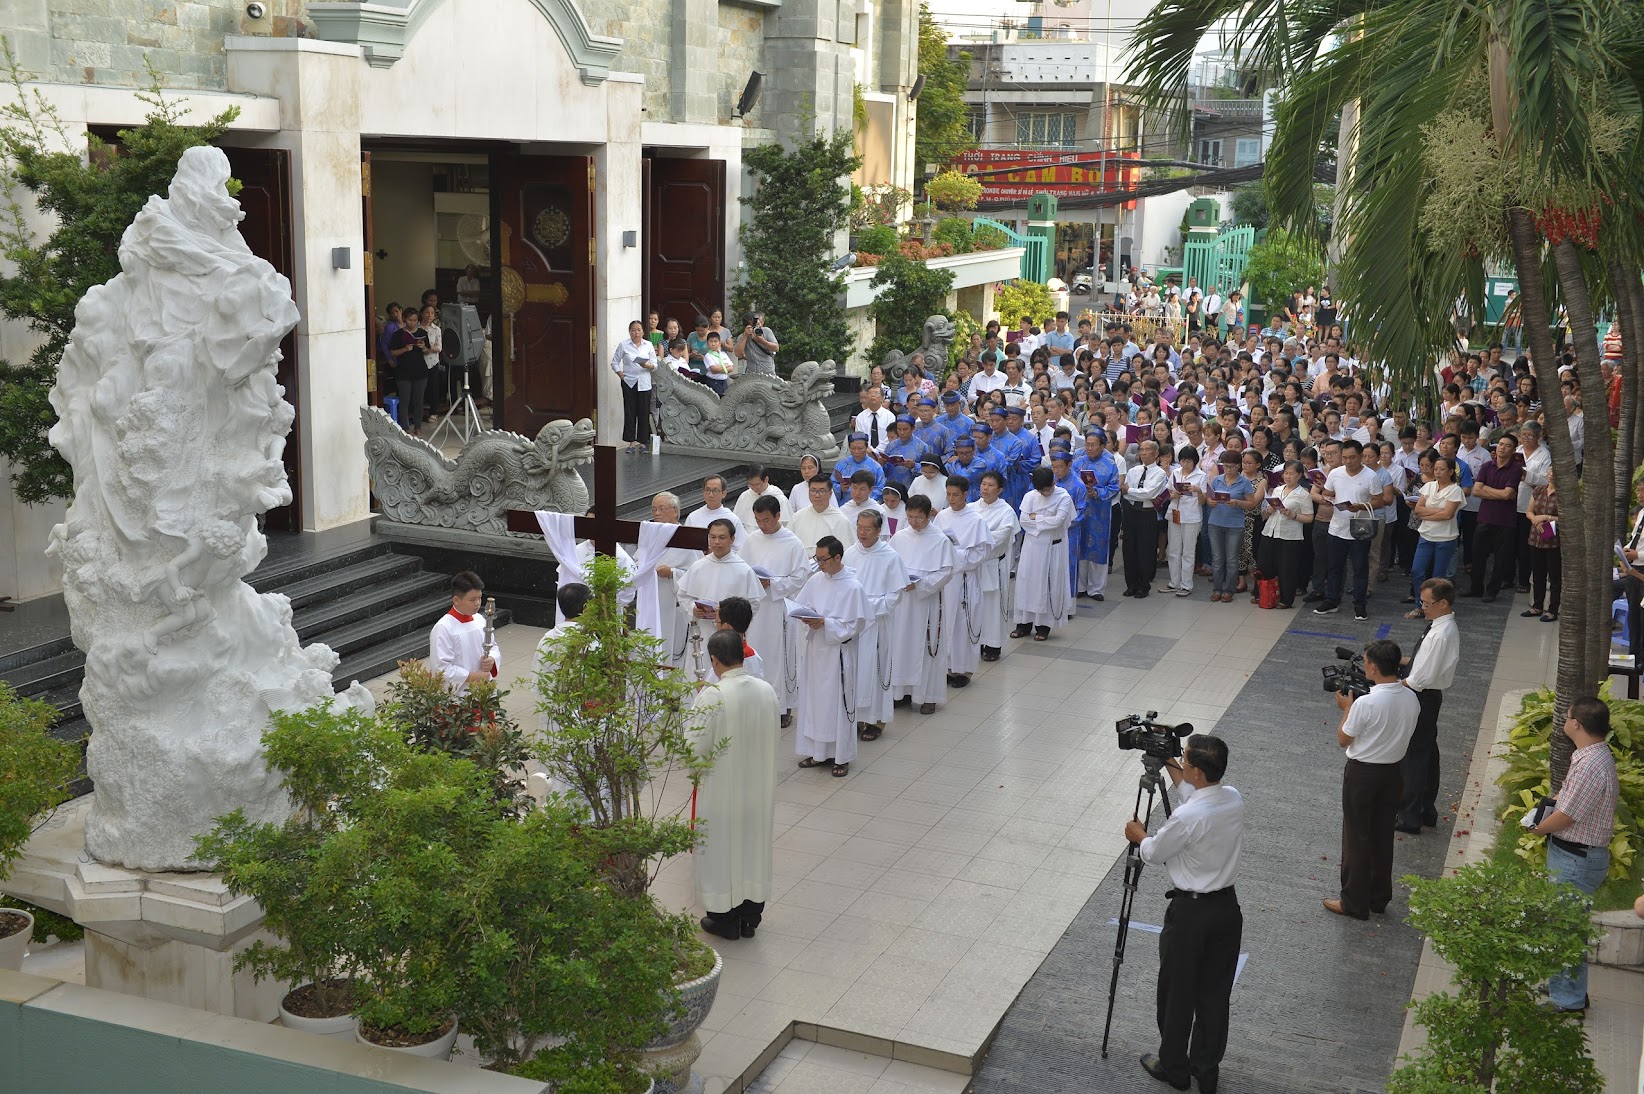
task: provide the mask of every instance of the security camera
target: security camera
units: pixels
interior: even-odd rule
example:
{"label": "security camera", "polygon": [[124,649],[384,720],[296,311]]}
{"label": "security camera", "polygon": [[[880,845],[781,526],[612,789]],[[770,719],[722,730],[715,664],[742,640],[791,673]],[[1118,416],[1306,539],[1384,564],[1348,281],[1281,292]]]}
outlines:
{"label": "security camera", "polygon": [[245,11],[247,17],[252,20],[260,20],[266,15],[266,9],[263,3],[252,2],[247,5]]}

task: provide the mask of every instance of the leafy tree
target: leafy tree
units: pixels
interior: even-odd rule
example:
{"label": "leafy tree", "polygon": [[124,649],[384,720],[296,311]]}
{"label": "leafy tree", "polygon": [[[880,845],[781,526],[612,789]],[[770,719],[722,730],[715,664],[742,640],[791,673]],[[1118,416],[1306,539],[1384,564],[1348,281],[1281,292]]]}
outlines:
{"label": "leafy tree", "polygon": [[774,143],[747,150],[743,162],[759,182],[753,194],[741,199],[750,211],[739,230],[746,261],[746,278],[732,290],[733,309],[739,313],[761,308],[781,337],[780,360],[791,365],[810,360],[844,362],[854,343],[840,300],[842,277],[829,271],[837,235],[846,229],[851,196],[847,180],[860,164],[849,132],[841,129],[830,136],[819,134],[788,149]]}
{"label": "leafy tree", "polygon": [[1259,230],[1267,228],[1270,216],[1265,190],[1260,183],[1238,187],[1233,192],[1230,204],[1230,212],[1233,222],[1242,225],[1249,225]]}
{"label": "leafy tree", "polygon": [[952,211],[975,208],[983,192],[983,185],[967,174],[956,170],[943,170],[926,184],[927,199],[938,209]]}
{"label": "leafy tree", "polygon": [[[25,79],[7,40],[3,60],[15,96],[0,109],[0,201],[0,252],[10,272],[0,274],[0,317],[26,322],[43,339],[25,364],[0,363],[0,455],[13,462],[12,481],[18,497],[29,504],[72,496],[72,472],[47,441],[47,433],[57,417],[47,398],[74,325],[74,309],[88,290],[119,273],[118,244],[124,231],[151,195],[165,194],[183,151],[218,138],[239,113],[233,106],[200,125],[184,125],[185,107],[162,96],[158,74],[150,68],[151,86],[138,96],[150,110],[142,126],[120,131],[117,148],[92,135],[83,140],[69,132],[43,94],[24,89]],[[19,193],[30,194],[36,207],[57,220],[49,235],[40,240],[28,223]]]}
{"label": "leafy tree", "polygon": [[921,3],[919,17],[918,73],[926,78],[917,105],[915,133],[915,171],[923,173],[926,164],[944,165],[975,146],[970,134],[964,96],[971,54],[960,52],[955,59],[949,59],[947,36],[925,3]]}
{"label": "leafy tree", "polygon": [[9,686],[0,682],[0,881],[4,879],[32,834],[51,818],[56,808],[69,797],[69,787],[78,769],[80,754],[77,746],[51,738],[47,729],[57,716],[53,707],[42,701],[17,696]]}
{"label": "leafy tree", "polygon": [[1281,228],[1272,228],[1261,241],[1251,248],[1245,272],[1252,300],[1263,305],[1270,316],[1280,311],[1289,294],[1300,290],[1309,284],[1317,286],[1324,282],[1325,267],[1322,252],[1310,238],[1292,235]]}
{"label": "leafy tree", "polygon": [[1022,317],[1026,316],[1032,321],[1041,321],[1055,313],[1053,301],[1047,286],[1043,284],[1019,278],[1003,287],[997,292],[995,302],[1004,328],[1014,328]]}
{"label": "leafy tree", "polygon": [[[1635,373],[1644,341],[1644,231],[1636,195],[1644,191],[1644,144],[1640,138],[1641,73],[1644,69],[1644,9],[1633,0],[1503,0],[1467,7],[1436,0],[1381,0],[1325,7],[1303,0],[1162,0],[1138,23],[1130,78],[1146,101],[1165,106],[1180,101],[1199,42],[1223,30],[1244,71],[1274,82],[1279,96],[1264,178],[1275,221],[1293,232],[1321,236],[1313,180],[1319,154],[1344,107],[1357,106],[1355,140],[1337,172],[1341,249],[1336,287],[1350,305],[1365,357],[1384,365],[1394,390],[1418,391],[1430,406],[1436,399],[1432,361],[1454,342],[1447,316],[1460,297],[1482,315],[1486,264],[1511,263],[1519,275],[1520,313],[1540,389],[1561,390],[1554,314],[1566,315],[1576,377],[1590,404],[1605,391],[1594,318],[1603,307],[1614,307]],[[1635,380],[1626,398],[1633,426],[1616,445],[1608,428],[1588,431],[1584,456],[1587,478],[1576,478],[1575,447],[1561,399],[1544,400],[1542,414],[1557,490],[1573,507],[1562,524],[1563,594],[1550,774],[1553,788],[1561,785],[1573,747],[1561,726],[1569,703],[1607,677],[1611,550],[1624,481],[1644,455],[1644,431],[1636,426],[1644,387]]]}
{"label": "leafy tree", "polygon": [[956,275],[950,270],[937,270],[897,254],[888,256],[879,264],[871,284],[881,291],[869,308],[876,325],[876,336],[868,355],[870,361],[881,362],[891,351],[910,352],[921,344],[926,319],[933,314],[947,312],[946,301]]}
{"label": "leafy tree", "polygon": [[1428,1031],[1424,1050],[1394,1073],[1387,1086],[1392,1094],[1452,1094],[1471,1091],[1517,1094],[1556,1090],[1573,1094],[1600,1094],[1604,1083],[1585,1051],[1585,1035],[1579,1020],[1547,1014],[1538,1004],[1538,983],[1583,957],[1592,931],[1586,897],[1572,886],[1554,883],[1542,872],[1517,866],[1481,864],[1462,868],[1454,876],[1435,879],[1407,876],[1401,880],[1411,887],[1409,923],[1426,934],[1437,952],[1455,966],[1456,994],[1435,993],[1415,1005],[1416,1021]]}

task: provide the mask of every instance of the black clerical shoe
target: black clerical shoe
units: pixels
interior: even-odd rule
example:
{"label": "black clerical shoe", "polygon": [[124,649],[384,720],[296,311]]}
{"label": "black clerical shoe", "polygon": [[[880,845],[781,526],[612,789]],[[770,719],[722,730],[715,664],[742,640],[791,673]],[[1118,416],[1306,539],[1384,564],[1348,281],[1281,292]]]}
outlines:
{"label": "black clerical shoe", "polygon": [[904,696],[893,701],[893,707],[898,708],[912,706],[912,700],[911,696]]}
{"label": "black clerical shoe", "polygon": [[963,688],[969,685],[970,679],[969,674],[950,673],[947,677],[947,682],[949,686],[956,688]]}
{"label": "black clerical shoe", "polygon": [[1143,1054],[1140,1058],[1140,1062],[1144,1070],[1152,1077],[1162,1082],[1166,1082],[1173,1088],[1177,1090],[1189,1090],[1191,1086],[1191,1079],[1178,1081],[1170,1079],[1162,1063],[1156,1054]]}
{"label": "black clerical shoe", "polygon": [[927,702],[920,705],[919,713],[923,715],[929,715],[934,713],[936,708],[936,704],[932,702]]}
{"label": "black clerical shoe", "polygon": [[755,937],[757,926],[744,921],[740,923],[740,938],[751,938]]}
{"label": "black clerical shoe", "polygon": [[1000,649],[993,647],[982,647],[980,656],[983,661],[992,662],[997,662],[1000,658]]}
{"label": "black clerical shoe", "polygon": [[699,920],[699,927],[706,933],[722,938],[733,940],[741,937],[740,928],[734,924],[728,929],[720,929],[709,917],[705,916]]}
{"label": "black clerical shoe", "polygon": [[1204,1071],[1190,1066],[1190,1073],[1193,1079],[1198,1082],[1201,1094],[1216,1094],[1219,1076],[1219,1069],[1213,1068]]}

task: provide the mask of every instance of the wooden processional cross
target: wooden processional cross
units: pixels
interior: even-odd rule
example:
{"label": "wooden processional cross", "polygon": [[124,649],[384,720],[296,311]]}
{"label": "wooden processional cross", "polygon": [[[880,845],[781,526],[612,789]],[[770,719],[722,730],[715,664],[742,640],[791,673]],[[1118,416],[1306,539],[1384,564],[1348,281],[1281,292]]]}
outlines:
{"label": "wooden processional cross", "polygon": [[[595,445],[594,450],[594,503],[590,515],[576,517],[573,526],[575,536],[592,542],[597,553],[614,557],[618,543],[638,544],[641,522],[617,519],[617,448],[609,445]],[[706,529],[681,526],[675,530],[670,546],[707,552],[708,548]],[[508,510],[507,519],[509,531],[540,534],[540,527],[533,511]]]}

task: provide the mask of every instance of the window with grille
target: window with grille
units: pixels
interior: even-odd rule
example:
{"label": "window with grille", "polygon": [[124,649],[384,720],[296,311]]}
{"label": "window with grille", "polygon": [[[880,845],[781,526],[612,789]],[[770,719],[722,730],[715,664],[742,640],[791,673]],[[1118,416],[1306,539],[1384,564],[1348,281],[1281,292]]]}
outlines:
{"label": "window with grille", "polygon": [[1075,148],[1078,115],[1074,113],[1023,113],[1017,115],[1017,143],[1019,147],[1064,148]]}
{"label": "window with grille", "polygon": [[1223,166],[1222,150],[1223,144],[1221,139],[1202,139],[1198,141],[1196,162],[1212,166]]}

